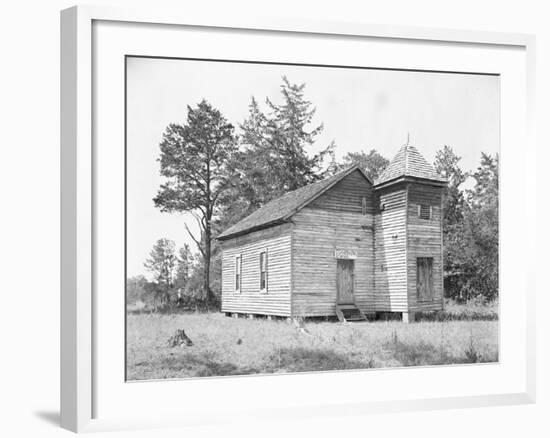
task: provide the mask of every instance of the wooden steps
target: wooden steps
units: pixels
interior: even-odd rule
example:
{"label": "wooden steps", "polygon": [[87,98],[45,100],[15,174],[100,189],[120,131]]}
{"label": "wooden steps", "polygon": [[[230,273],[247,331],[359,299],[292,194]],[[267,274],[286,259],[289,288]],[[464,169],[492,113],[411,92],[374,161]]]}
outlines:
{"label": "wooden steps", "polygon": [[336,304],[336,313],[338,318],[340,322],[354,322],[367,321],[365,314],[354,304]]}

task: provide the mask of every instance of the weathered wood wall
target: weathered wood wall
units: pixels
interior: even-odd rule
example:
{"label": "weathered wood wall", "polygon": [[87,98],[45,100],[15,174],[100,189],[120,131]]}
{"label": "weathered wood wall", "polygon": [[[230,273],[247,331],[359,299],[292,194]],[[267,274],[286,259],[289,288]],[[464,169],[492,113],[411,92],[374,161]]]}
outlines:
{"label": "weathered wood wall", "polygon": [[374,194],[372,186],[364,177],[358,169],[347,176],[330,189],[313,201],[308,206],[312,208],[317,208],[334,211],[341,211],[362,214],[362,198],[366,197],[366,214],[374,214]]}
{"label": "weathered wood wall", "polygon": [[335,256],[335,248],[347,248],[357,250],[357,258],[354,262],[354,288],[355,302],[364,312],[373,311],[374,293],[374,285],[373,264],[374,260],[373,229],[373,216],[354,213],[333,211],[306,207],[292,218],[295,224],[292,241],[293,260],[292,313],[297,316],[314,316],[335,315],[335,307],[337,299],[337,260]]}
{"label": "weathered wood wall", "polygon": [[[353,172],[325,193],[294,215],[289,223],[254,232],[223,242],[222,273],[222,311],[287,316],[317,316],[334,315],[337,298],[337,261],[335,255],[336,248],[353,249],[358,253],[354,263],[354,292],[356,304],[365,312],[402,312],[440,309],[443,304],[443,284],[441,202],[442,188],[412,183],[397,185],[374,192],[371,184],[358,172]],[[416,278],[417,272],[416,257],[433,257],[434,300],[417,303]],[[268,248],[268,293],[260,293],[259,253]],[[235,256],[242,254],[242,286],[240,294],[235,291]],[[418,204],[432,205],[431,219],[419,219]]]}
{"label": "weathered wood wall", "polygon": [[[408,292],[409,310],[413,311],[426,310],[437,310],[443,308],[443,271],[442,248],[442,211],[441,207],[442,197],[442,188],[419,184],[409,184],[408,189],[408,216],[407,221],[408,235],[407,256],[408,278]],[[417,300],[417,257],[433,257],[433,289],[434,295],[433,300],[421,302]],[[430,205],[432,209],[431,220],[418,218],[418,204]]]}
{"label": "weathered wood wall", "polygon": [[[294,225],[292,243],[293,272],[292,281],[292,314],[298,316],[314,316],[335,315],[335,307],[337,299],[337,261],[335,257],[335,248],[357,249],[357,258],[354,263],[354,292],[356,304],[365,312],[372,312],[374,300],[374,254],[373,217],[374,205],[372,185],[357,171],[349,175],[320,197],[292,217]],[[362,200],[365,196],[367,215],[362,215]]]}
{"label": "weathered wood wall", "polygon": [[382,210],[375,217],[375,310],[383,312],[406,312],[408,308],[407,301],[407,278],[406,247],[407,243],[406,224],[407,188],[402,185],[380,190],[377,194],[378,207]]}
{"label": "weathered wood wall", "polygon": [[[228,312],[286,316],[290,316],[291,294],[291,234],[292,224],[285,224],[254,232],[241,237],[227,240],[222,243],[223,252],[222,259],[222,312]],[[268,253],[267,293],[260,292],[260,253],[267,249]],[[235,292],[235,259],[237,255],[242,255],[242,283],[240,292]]]}

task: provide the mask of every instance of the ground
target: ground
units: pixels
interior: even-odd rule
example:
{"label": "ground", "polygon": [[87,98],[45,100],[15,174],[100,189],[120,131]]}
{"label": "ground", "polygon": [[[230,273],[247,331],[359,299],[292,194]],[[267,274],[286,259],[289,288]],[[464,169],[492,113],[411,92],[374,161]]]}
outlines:
{"label": "ground", "polygon": [[[305,322],[302,326],[282,320],[229,318],[220,313],[148,314],[129,314],[127,320],[127,380],[133,380],[272,373],[451,364],[498,361],[498,321],[490,313],[469,312],[450,308],[443,320],[424,320],[410,324],[394,321],[381,321],[357,324],[333,322]],[[167,341],[178,329],[183,329],[193,342],[192,346],[169,347]]]}

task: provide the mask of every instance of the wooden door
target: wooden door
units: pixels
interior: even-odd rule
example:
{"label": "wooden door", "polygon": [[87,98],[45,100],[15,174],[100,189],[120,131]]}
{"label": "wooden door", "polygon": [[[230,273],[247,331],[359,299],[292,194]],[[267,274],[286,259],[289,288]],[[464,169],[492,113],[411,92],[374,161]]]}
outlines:
{"label": "wooden door", "polygon": [[418,257],[417,260],[417,301],[429,301],[433,300],[433,258],[425,257]]}
{"label": "wooden door", "polygon": [[354,303],[354,260],[337,259],[337,299],[339,304],[345,304]]}

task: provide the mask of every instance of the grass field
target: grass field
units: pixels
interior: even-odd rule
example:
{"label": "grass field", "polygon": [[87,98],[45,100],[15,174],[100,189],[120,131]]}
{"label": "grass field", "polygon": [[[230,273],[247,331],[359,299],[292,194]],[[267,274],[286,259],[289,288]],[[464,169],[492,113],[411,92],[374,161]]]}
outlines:
{"label": "grass field", "polygon": [[[395,321],[343,324],[336,322],[305,322],[302,329],[284,320],[248,319],[227,318],[222,313],[194,313],[165,315],[155,314],[129,314],[127,321],[127,379],[132,380],[294,372],[453,364],[498,361],[498,321],[489,314],[484,317],[462,318],[464,309],[454,309],[458,316],[433,321],[425,320],[410,324]],[[167,341],[177,329],[183,329],[193,342],[194,346],[168,347]]]}

